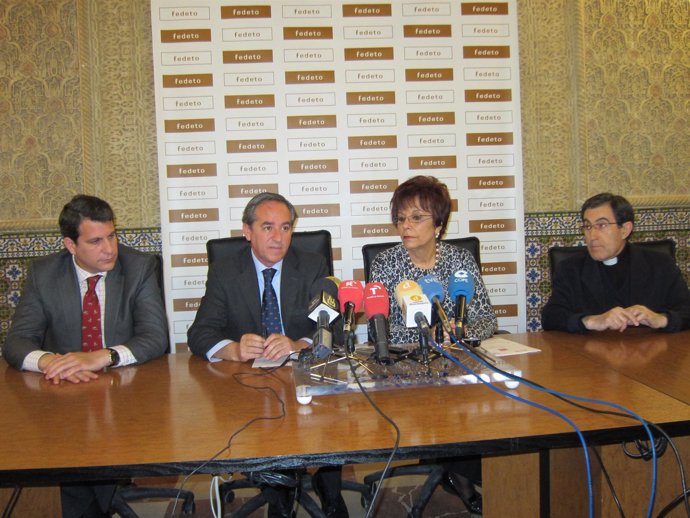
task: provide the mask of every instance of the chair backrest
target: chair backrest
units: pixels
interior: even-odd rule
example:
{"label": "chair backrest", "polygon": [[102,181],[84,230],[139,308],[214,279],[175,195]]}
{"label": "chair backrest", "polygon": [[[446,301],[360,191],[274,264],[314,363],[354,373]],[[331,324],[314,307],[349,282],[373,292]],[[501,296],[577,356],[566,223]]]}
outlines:
{"label": "chair backrest", "polygon": [[[333,258],[330,232],[326,230],[318,230],[314,231],[294,232],[292,236],[291,246],[295,247],[301,250],[321,255],[326,259],[329,275],[333,275]],[[244,236],[236,236],[208,240],[206,246],[209,266],[215,261],[221,260],[226,260],[243,248],[249,248],[249,243]]]}
{"label": "chair backrest", "polygon": [[[368,283],[370,279],[370,269],[374,259],[379,253],[400,243],[400,241],[388,242],[367,244],[362,247],[363,263],[365,278]],[[466,249],[471,252],[478,266],[481,271],[480,248],[480,240],[475,236],[447,239],[443,242],[462,248]]]}
{"label": "chair backrest", "polygon": [[[557,265],[568,258],[580,255],[584,256],[587,252],[586,246],[554,246],[549,249],[550,272],[552,280],[554,275]],[[635,242],[635,245],[654,250],[669,255],[675,260],[675,252],[676,244],[674,240],[670,239],[664,239],[660,240]]]}

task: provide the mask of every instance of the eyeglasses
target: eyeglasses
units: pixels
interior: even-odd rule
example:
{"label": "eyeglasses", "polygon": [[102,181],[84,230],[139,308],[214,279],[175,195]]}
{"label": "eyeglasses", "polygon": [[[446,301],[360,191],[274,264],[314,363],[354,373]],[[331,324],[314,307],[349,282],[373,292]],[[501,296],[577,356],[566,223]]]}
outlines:
{"label": "eyeglasses", "polygon": [[612,225],[618,225],[615,222],[603,221],[595,223],[584,223],[580,226],[583,232],[590,232],[594,228],[601,232],[606,230]]}
{"label": "eyeglasses", "polygon": [[407,219],[413,225],[418,225],[424,221],[433,217],[433,215],[427,214],[413,214],[409,216],[396,216],[395,221],[396,225],[403,225]]}

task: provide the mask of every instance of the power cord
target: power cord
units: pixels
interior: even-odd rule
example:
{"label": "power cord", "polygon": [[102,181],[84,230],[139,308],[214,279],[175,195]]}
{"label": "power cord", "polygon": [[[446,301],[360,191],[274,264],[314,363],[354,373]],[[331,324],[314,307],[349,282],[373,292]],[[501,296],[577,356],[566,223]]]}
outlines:
{"label": "power cord", "polygon": [[288,355],[285,360],[279,365],[268,369],[262,369],[262,373],[256,373],[252,372],[246,373],[235,373],[231,376],[240,385],[260,391],[264,390],[274,397],[278,402],[280,406],[280,414],[276,416],[260,416],[252,418],[231,434],[225,446],[205,461],[195,468],[183,478],[178,491],[178,496],[175,500],[170,516],[174,517],[179,496],[190,478],[225,452],[230,449],[233,441],[237,436],[256,422],[267,420],[279,420],[284,418],[286,414],[285,407],[285,403],[276,391],[272,387],[264,386],[259,387],[245,383],[240,379],[247,377],[262,377],[271,375],[278,369],[284,366],[291,360]]}
{"label": "power cord", "polygon": [[371,398],[364,386],[362,384],[356,371],[355,365],[349,355],[347,358],[352,374],[361,392],[375,411],[385,420],[390,424],[395,431],[396,437],[393,449],[387,460],[374,493],[372,497],[366,513],[365,518],[370,518],[375,509],[379,492],[388,473],[393,460],[398,450],[400,441],[401,433],[398,425],[379,408]]}

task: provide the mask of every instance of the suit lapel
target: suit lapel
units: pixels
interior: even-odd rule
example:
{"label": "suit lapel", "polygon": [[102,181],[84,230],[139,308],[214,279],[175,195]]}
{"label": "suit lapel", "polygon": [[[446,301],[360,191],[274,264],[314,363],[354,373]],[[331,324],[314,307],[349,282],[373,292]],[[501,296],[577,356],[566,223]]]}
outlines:
{"label": "suit lapel", "polygon": [[[582,271],[582,277],[583,283],[594,301],[602,301],[610,299],[605,292],[604,282],[601,277],[601,273],[596,262],[588,254],[584,261]],[[582,294],[586,297],[588,293]]]}
{"label": "suit lapel", "polygon": [[291,321],[292,314],[296,308],[297,298],[301,285],[300,279],[297,268],[297,263],[296,258],[292,252],[290,248],[284,259],[281,275],[281,296],[281,314],[284,334],[290,334],[286,328],[287,323]]}
{"label": "suit lapel", "polygon": [[119,259],[112,270],[107,275],[105,279],[106,283],[106,293],[105,297],[106,301],[105,311],[104,336],[104,341],[103,346],[108,347],[114,345],[119,345],[114,343],[116,334],[116,323],[118,320],[118,313],[123,296],[124,284],[124,274]]}
{"label": "suit lapel", "polygon": [[62,322],[59,324],[65,337],[65,344],[81,344],[81,317],[82,313],[81,298],[78,279],[71,254],[67,253],[62,266],[63,273],[56,276],[56,295],[60,301],[58,307],[62,308],[63,314]]}
{"label": "suit lapel", "polygon": [[238,268],[239,274],[236,280],[238,287],[238,291],[242,298],[238,303],[245,305],[252,319],[256,329],[261,329],[261,302],[259,298],[259,289],[256,271],[251,253],[251,249],[247,247],[238,263]]}

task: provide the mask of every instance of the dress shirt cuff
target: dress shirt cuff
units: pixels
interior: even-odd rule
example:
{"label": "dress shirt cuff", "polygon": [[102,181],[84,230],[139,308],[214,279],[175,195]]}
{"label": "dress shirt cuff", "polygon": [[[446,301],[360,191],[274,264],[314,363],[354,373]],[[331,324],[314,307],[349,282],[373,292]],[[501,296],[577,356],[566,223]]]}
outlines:
{"label": "dress shirt cuff", "polygon": [[41,371],[38,366],[39,359],[45,354],[54,354],[49,352],[41,350],[36,350],[29,353],[24,359],[22,366],[22,370],[41,373]]}
{"label": "dress shirt cuff", "polygon": [[123,345],[116,345],[111,348],[114,349],[118,352],[120,360],[118,364],[115,368],[129,365],[137,363],[137,360],[131,351],[127,346]]}
{"label": "dress shirt cuff", "polygon": [[231,340],[227,339],[219,342],[214,346],[206,353],[206,357],[208,361],[213,362],[223,361],[221,358],[214,357],[214,354],[227,345],[234,342]]}

